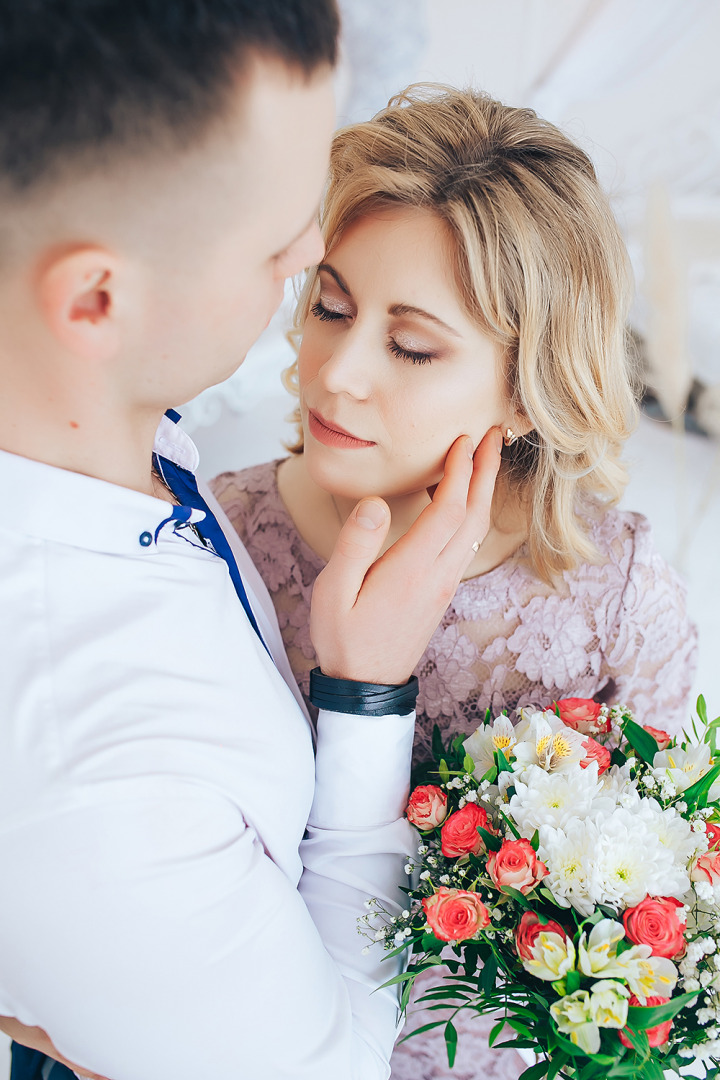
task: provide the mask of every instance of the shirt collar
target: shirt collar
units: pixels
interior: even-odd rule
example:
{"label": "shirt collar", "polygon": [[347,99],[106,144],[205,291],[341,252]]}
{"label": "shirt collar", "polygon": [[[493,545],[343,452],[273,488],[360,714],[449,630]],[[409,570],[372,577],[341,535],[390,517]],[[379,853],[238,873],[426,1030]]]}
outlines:
{"label": "shirt collar", "polygon": [[[36,539],[110,554],[144,556],[155,554],[158,549],[154,539],[159,524],[168,518],[170,507],[166,501],[92,477],[62,469],[0,450],[0,487],[3,499],[3,516],[0,520],[0,530]],[[170,411],[161,421],[156,434],[154,452],[195,473],[200,455],[192,440],[177,424],[178,414]],[[160,532],[159,542],[173,537],[173,531],[166,529]]]}

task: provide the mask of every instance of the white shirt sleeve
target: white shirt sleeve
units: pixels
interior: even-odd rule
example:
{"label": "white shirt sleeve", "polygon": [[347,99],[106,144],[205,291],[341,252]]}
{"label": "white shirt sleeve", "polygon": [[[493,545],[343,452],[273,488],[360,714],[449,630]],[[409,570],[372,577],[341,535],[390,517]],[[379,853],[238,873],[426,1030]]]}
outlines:
{"label": "white shirt sleeve", "polygon": [[[368,895],[394,902],[411,842],[409,826],[402,820],[412,739],[413,717],[370,718],[321,713],[317,762],[317,791],[308,838],[303,844],[302,896],[268,856],[251,825],[243,820],[236,807],[205,786],[165,777],[128,777],[58,802],[47,799],[31,816],[0,834],[0,863],[12,875],[0,898],[0,949],[4,995],[0,1010],[46,1028],[62,1053],[86,1067],[117,1080],[203,1080],[210,1077],[261,1080],[373,1080],[389,1075],[388,1060],[396,1033],[397,1003],[395,988],[374,994],[375,987],[396,972],[378,944],[364,957],[356,923]],[[281,781],[274,796],[270,769],[267,797],[282,800]]]}

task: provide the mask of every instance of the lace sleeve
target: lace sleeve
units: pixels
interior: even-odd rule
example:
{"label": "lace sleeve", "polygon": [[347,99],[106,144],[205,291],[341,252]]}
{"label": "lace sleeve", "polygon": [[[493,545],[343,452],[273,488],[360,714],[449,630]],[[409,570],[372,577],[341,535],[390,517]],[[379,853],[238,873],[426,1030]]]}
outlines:
{"label": "lace sleeve", "polygon": [[689,696],[697,660],[697,630],[688,615],[686,603],[686,586],[655,549],[649,524],[640,516],[632,515],[636,524],[625,544],[630,547],[627,579],[604,656],[607,674],[613,688],[610,700],[632,707],[639,721],[675,733],[686,724],[689,716]]}

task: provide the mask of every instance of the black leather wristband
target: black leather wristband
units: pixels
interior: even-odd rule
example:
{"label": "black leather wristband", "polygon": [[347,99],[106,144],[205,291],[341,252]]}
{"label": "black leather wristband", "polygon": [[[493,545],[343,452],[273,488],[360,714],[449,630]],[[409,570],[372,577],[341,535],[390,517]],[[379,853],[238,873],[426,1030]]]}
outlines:
{"label": "black leather wristband", "polygon": [[391,715],[404,715],[414,710],[418,693],[418,680],[414,675],[403,685],[385,685],[338,679],[324,675],[318,666],[310,672],[310,700],[317,708],[337,712],[358,715],[376,716]]}

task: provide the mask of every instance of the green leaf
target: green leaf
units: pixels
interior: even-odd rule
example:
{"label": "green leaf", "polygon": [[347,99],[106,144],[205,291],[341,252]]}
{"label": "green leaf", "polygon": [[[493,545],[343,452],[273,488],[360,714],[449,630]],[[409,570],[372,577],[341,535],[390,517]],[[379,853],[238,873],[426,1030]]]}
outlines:
{"label": "green leaf", "polygon": [[708,722],[706,702],[704,697],[701,693],[697,700],[696,707],[696,711],[700,719],[706,726]]}
{"label": "green leaf", "polygon": [[528,909],[531,908],[530,902],[522,892],[510,886],[502,886],[500,892],[513,898],[523,907]]}
{"label": "green leaf", "polygon": [[472,757],[468,754],[466,754],[463,760],[463,768],[465,772],[469,774],[473,774],[475,770],[475,763]]}
{"label": "green leaf", "polygon": [[495,988],[498,969],[498,965],[497,958],[492,953],[484,965],[480,974],[479,985],[482,992],[488,994],[492,992]]}
{"label": "green leaf", "polygon": [[499,749],[495,751],[495,756],[498,769],[498,772],[512,772],[512,768],[502,750]]}
{"label": "green leaf", "polygon": [[565,981],[566,981],[566,994],[572,994],[579,989],[581,981],[581,973],[575,970],[572,970],[567,973]]}
{"label": "green leaf", "polygon": [[537,852],[539,845],[539,830],[536,829],[530,841],[532,847],[535,852]]}
{"label": "green leaf", "polygon": [[481,826],[476,827],[478,833],[482,838],[488,851],[499,851],[502,844],[501,838],[494,833],[490,832]]}
{"label": "green leaf", "polygon": [[677,1013],[697,997],[702,991],[698,990],[678,995],[665,1004],[653,1007],[641,1006],[631,1006],[628,1010],[628,1025],[635,1030],[646,1030],[674,1018]]}
{"label": "green leaf", "polygon": [[450,778],[450,774],[447,763],[444,757],[439,762],[438,768],[438,772],[442,783],[446,784]]}
{"label": "green leaf", "polygon": [[494,784],[497,779],[498,773],[497,767],[493,764],[481,778],[481,781],[487,781],[491,784]]}
{"label": "green leaf", "polygon": [[560,1052],[552,1056],[550,1061],[547,1076],[549,1080],[553,1080],[561,1070],[567,1063],[569,1059],[568,1055],[562,1052]]}
{"label": "green leaf", "polygon": [[488,1044],[491,1048],[502,1032],[505,1026],[505,1019],[503,1018],[494,1025],[488,1037]]}
{"label": "green leaf", "polygon": [[627,719],[623,725],[623,729],[626,739],[635,750],[638,757],[649,764],[652,764],[654,755],[660,751],[656,741],[652,736],[633,720]]}
{"label": "green leaf", "polygon": [[519,1080],[537,1080],[547,1075],[549,1063],[546,1059],[534,1065],[527,1068],[520,1075]]}
{"label": "green leaf", "polygon": [[458,1038],[456,1029],[451,1021],[448,1021],[445,1027],[444,1034],[447,1052],[449,1068],[453,1067],[457,1049],[457,1044]]}
{"label": "green leaf", "polygon": [[438,1020],[426,1024],[412,1031],[398,1041],[398,1044],[425,1032],[436,1028],[443,1025],[446,1022],[442,1020]]}
{"label": "green leaf", "polygon": [[691,809],[695,805],[702,806],[706,804],[707,800],[707,794],[717,778],[720,776],[720,762],[718,762],[698,781],[682,793],[682,797]]}
{"label": "green leaf", "polygon": [[499,816],[503,819],[510,829],[516,839],[521,839],[521,835],[515,823],[499,808]]}

